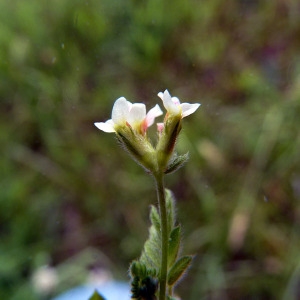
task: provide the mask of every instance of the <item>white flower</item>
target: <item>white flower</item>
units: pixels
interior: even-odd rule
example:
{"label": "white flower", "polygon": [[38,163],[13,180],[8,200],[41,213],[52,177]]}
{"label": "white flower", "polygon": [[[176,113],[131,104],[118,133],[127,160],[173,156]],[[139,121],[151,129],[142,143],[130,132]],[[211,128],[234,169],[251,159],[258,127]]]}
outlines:
{"label": "white flower", "polygon": [[169,90],[165,90],[163,94],[161,91],[158,95],[162,100],[164,106],[169,114],[174,115],[181,115],[181,119],[195,112],[201,104],[197,103],[193,104],[187,103],[183,103],[181,104],[179,99],[177,97],[173,97],[172,98],[168,91]]}
{"label": "white flower", "polygon": [[112,118],[104,122],[98,122],[94,123],[97,128],[105,132],[117,132],[118,127],[129,126],[133,129],[143,134],[146,132],[147,128],[151,126],[154,122],[155,118],[163,114],[163,113],[159,106],[157,105],[154,107],[146,114],[146,106],[141,103],[135,103],[133,104],[125,99],[124,97],[119,97],[115,102],[112,111]]}

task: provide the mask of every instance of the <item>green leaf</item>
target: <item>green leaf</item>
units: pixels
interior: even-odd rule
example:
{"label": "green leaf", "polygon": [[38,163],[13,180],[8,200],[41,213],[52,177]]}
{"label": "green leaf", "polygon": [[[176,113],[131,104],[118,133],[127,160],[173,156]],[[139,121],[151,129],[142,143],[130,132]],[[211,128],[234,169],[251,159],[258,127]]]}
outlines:
{"label": "green leaf", "polygon": [[169,286],[173,286],[182,276],[187,269],[191,263],[192,259],[192,256],[184,256],[177,260],[176,262],[171,268],[169,271],[168,276],[168,284]]}
{"label": "green leaf", "polygon": [[102,296],[95,290],[93,294],[88,300],[104,300],[106,299]]}
{"label": "green leaf", "polygon": [[160,268],[160,247],[159,247],[150,240],[149,240],[145,243],[144,248],[144,255],[146,256],[147,260],[147,262],[151,264],[151,267],[154,267],[158,269]]}
{"label": "green leaf", "polygon": [[158,271],[160,267],[161,246],[161,240],[160,233],[156,230],[154,226],[152,225],[149,230],[149,237],[147,241],[146,241],[144,245],[144,249],[140,259],[140,261],[147,265],[147,267],[156,268]]}
{"label": "green leaf", "polygon": [[168,221],[168,236],[170,233],[175,225],[176,216],[175,209],[175,200],[171,191],[167,189],[165,189],[166,197],[166,205]]}
{"label": "green leaf", "polygon": [[150,216],[151,223],[152,223],[158,233],[159,233],[161,229],[161,225],[160,218],[158,211],[156,207],[152,205],[151,207]]}
{"label": "green leaf", "polygon": [[178,156],[176,155],[172,158],[171,159],[167,166],[167,167],[164,173],[167,174],[168,174],[172,173],[176,171],[180,168],[188,161],[189,157],[189,153],[186,153],[186,154]]}
{"label": "green leaf", "polygon": [[172,231],[170,235],[169,241],[168,254],[168,264],[169,266],[173,265],[173,264],[177,258],[179,251],[181,239],[181,230],[180,226],[176,226]]}

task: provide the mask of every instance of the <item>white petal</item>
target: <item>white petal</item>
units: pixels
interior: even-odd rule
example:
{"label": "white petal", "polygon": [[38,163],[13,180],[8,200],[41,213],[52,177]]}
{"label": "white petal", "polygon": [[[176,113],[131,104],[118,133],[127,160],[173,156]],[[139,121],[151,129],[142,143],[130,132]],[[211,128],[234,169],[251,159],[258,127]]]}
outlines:
{"label": "white petal", "polygon": [[146,107],[144,104],[140,103],[134,103],[132,106],[132,107],[128,116],[127,121],[132,127],[137,126],[145,119],[146,115]]}
{"label": "white petal", "polygon": [[160,92],[158,93],[158,97],[162,98],[160,99],[163,100],[163,94],[164,93]]}
{"label": "white petal", "polygon": [[[173,102],[171,97],[168,91],[169,90],[165,90],[165,91],[163,94],[162,92],[158,93],[158,96],[162,99],[163,103],[164,106],[169,113],[174,114],[179,114],[181,110],[180,106],[174,102]],[[177,97],[172,97],[175,98]]]}
{"label": "white petal", "polygon": [[111,133],[109,132],[115,132],[114,126],[114,122],[110,119],[111,120],[107,120],[104,124],[104,122],[97,122],[93,124],[99,129],[105,132]]}
{"label": "white petal", "polygon": [[147,127],[150,127],[154,122],[155,118],[163,114],[163,112],[160,108],[159,105],[156,105],[156,106],[149,110],[149,111],[146,116],[146,121]]}
{"label": "white petal", "polygon": [[126,123],[130,110],[132,106],[132,103],[128,101],[123,97],[119,97],[115,102],[112,111],[112,121],[116,124],[122,125],[125,123]]}
{"label": "white petal", "polygon": [[177,97],[173,97],[171,98],[173,103],[177,105],[180,105],[180,101]]}
{"label": "white petal", "polygon": [[187,103],[183,103],[181,104],[182,112],[182,118],[183,118],[195,112],[201,104],[197,103],[193,104]]}

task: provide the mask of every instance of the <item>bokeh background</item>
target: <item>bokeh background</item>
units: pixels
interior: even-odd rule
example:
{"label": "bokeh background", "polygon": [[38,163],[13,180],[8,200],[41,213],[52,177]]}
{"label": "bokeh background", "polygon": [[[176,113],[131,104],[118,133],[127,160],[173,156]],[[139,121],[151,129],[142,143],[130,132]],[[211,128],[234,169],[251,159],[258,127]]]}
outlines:
{"label": "bokeh background", "polygon": [[[156,93],[167,89],[184,102],[199,102],[203,105],[195,114],[183,120],[183,131],[176,147],[179,153],[190,152],[190,160],[186,166],[166,179],[167,187],[174,192],[178,205],[178,217],[183,226],[185,245],[183,252],[196,255],[193,266],[177,290],[183,299],[299,299],[300,295],[300,85],[300,6],[297,0],[227,0],[172,0],[127,0],[48,0],[0,1],[0,187],[0,299],[47,299],[69,288],[86,282],[93,271],[108,267],[115,279],[128,281],[127,269],[130,262],[139,255],[147,236],[149,205],[156,201],[152,179],[118,146],[113,134],[105,134],[94,127],[93,122],[108,120],[114,100],[123,95],[132,102],[143,102],[149,108],[161,102]],[[45,264],[56,279],[49,285],[37,280],[43,273]]]}

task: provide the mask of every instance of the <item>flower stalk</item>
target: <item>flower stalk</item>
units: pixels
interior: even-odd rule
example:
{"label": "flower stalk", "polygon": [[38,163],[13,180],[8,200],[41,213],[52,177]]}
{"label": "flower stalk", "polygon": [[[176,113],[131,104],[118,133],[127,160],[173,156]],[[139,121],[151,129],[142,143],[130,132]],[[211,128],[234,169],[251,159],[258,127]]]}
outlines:
{"label": "flower stalk", "polygon": [[159,206],[159,210],[161,227],[161,266],[159,278],[159,300],[165,300],[166,294],[167,279],[168,265],[168,243],[169,239],[168,234],[168,224],[165,193],[164,182],[164,178],[162,173],[160,173],[154,176],[156,184],[158,202]]}

